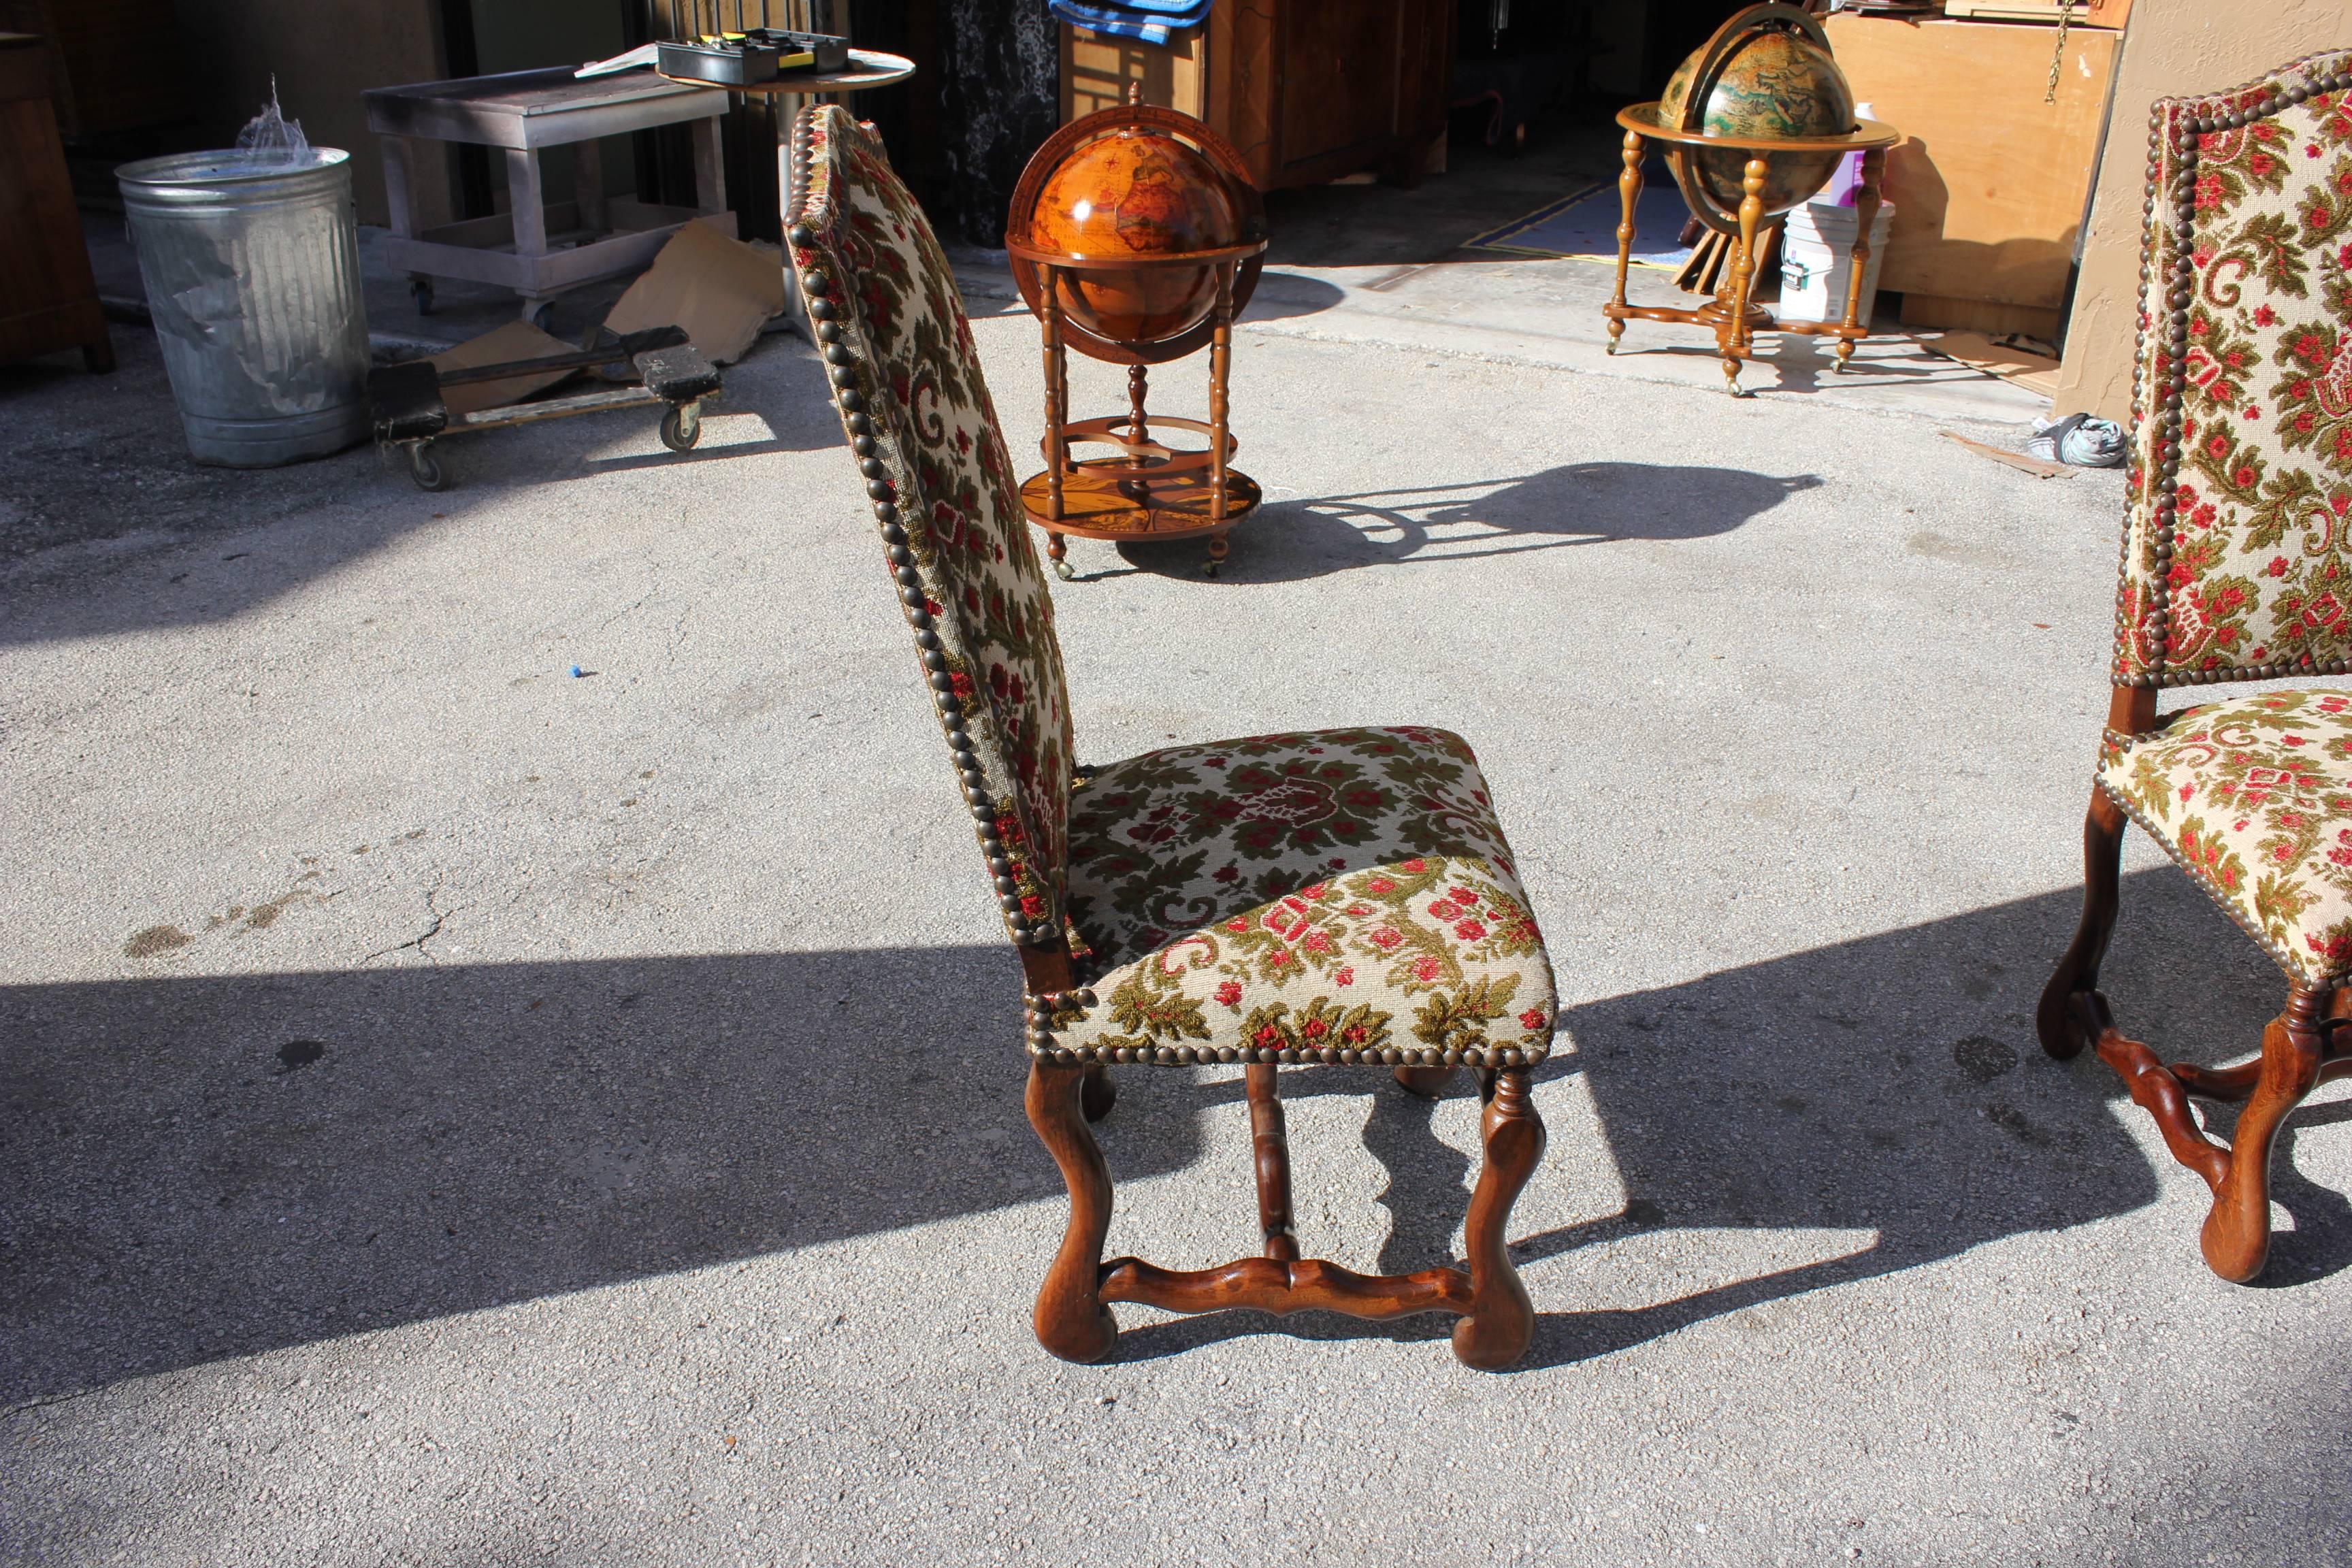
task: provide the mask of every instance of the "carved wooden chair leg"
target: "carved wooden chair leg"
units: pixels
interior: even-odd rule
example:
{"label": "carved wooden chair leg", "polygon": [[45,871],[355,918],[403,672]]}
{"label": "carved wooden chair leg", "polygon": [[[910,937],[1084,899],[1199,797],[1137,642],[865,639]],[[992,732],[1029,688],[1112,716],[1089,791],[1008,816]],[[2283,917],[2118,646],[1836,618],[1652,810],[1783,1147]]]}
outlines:
{"label": "carved wooden chair leg", "polygon": [[1286,1118],[1278,1096],[1277,1068],[1271,1064],[1253,1064],[1246,1068],[1245,1077],[1252,1131],[1255,1176],[1257,1189],[1263,1256],[1282,1264],[1295,1262],[1301,1257],[1294,1223],[1290,1165],[1286,1142]]}
{"label": "carved wooden chair leg", "polygon": [[2329,994],[2297,986],[2291,991],[2285,1009],[2265,1030],[2258,1081],[2233,1132],[2226,1168],[2200,1236],[2200,1247],[2209,1265],[2222,1278],[2242,1284],[2258,1276],[2266,1261],[2271,1235],[2269,1167],[2277,1131],[2318,1080],[2325,1051],[2319,1021]]}
{"label": "carved wooden chair leg", "polygon": [[1101,1121],[1116,1105],[1117,1089],[1110,1078],[1107,1068],[1097,1063],[1085,1068],[1081,1095],[1081,1107],[1087,1122]]}
{"label": "carved wooden chair leg", "polygon": [[2037,1034],[2047,1055],[2059,1059],[2070,1059],[2096,1037],[2085,1033],[2073,1001],[2077,994],[2095,994],[2099,969],[2115,925],[2119,905],[2119,855],[2126,817],[2103,790],[2094,784],[2084,826],[2084,900],[2078,929],[2042,995],[2036,1014]]}
{"label": "carved wooden chair leg", "polygon": [[1540,1161],[1546,1143],[1546,1130],[1532,1103],[1528,1071],[1520,1068],[1501,1070],[1481,1121],[1486,1159],[1472,1200],[1465,1229],[1465,1248],[1473,1295],[1472,1310],[1454,1326],[1451,1341],[1458,1359],[1471,1367],[1496,1371],[1519,1358],[1533,1338],[1533,1305],[1507,1252],[1507,1226],[1511,1206]]}
{"label": "carved wooden chair leg", "polygon": [[1431,1067],[1401,1066],[1395,1068],[1393,1074],[1396,1082],[1409,1093],[1423,1099],[1434,1099],[1440,1096],[1456,1070],[1444,1066]]}
{"label": "carved wooden chair leg", "polygon": [[1106,1163],[1087,1124],[1080,1102],[1087,1068],[1034,1062],[1024,1100],[1030,1122],[1058,1165],[1070,1194],[1071,1213],[1065,1238],[1037,1298],[1032,1322],[1040,1343],[1057,1358],[1082,1363],[1097,1361],[1108,1352],[1118,1333],[1117,1322],[1097,1294],[1101,1258],[1111,1212],[1112,1186]]}

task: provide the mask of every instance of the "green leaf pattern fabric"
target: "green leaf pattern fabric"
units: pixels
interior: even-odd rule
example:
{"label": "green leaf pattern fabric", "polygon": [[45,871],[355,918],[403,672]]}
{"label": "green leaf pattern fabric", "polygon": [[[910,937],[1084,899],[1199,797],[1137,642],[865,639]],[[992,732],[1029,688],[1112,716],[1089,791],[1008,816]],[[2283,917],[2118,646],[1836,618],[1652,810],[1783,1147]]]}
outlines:
{"label": "green leaf pattern fabric", "polygon": [[[2238,110],[2304,90],[2277,112],[2199,134],[2187,122],[2229,111],[2168,100],[2156,110],[2156,193],[2147,235],[2152,282],[2143,299],[2136,413],[2147,414],[2176,371],[2184,374],[2177,476],[2166,480],[2167,429],[2163,417],[2139,417],[2135,433],[2115,667],[2118,680],[2181,672],[2276,674],[2341,666],[2352,645],[2352,94],[2308,91],[2309,83],[2344,69],[2352,53],[2310,58],[2226,97]],[[2193,244],[2182,248],[2178,227],[2181,200],[2190,206]],[[2168,559],[2160,534],[2172,531]]]}
{"label": "green leaf pattern fabric", "polygon": [[2352,968],[2352,692],[2273,690],[2166,715],[2158,730],[2135,738],[2109,734],[2101,760],[2100,784],[2293,976],[2311,984],[2332,982]]}
{"label": "green leaf pattern fabric", "polygon": [[1548,1051],[1558,1005],[1549,961],[1475,756],[1465,741],[1440,729],[1400,727],[1266,735],[1155,751],[1097,771],[1074,795],[1069,884],[1072,921],[1087,950],[1092,1004],[1064,1005],[1035,1048],[1073,1050],[1086,1059],[1466,1061],[1480,1064],[1539,1060]]}

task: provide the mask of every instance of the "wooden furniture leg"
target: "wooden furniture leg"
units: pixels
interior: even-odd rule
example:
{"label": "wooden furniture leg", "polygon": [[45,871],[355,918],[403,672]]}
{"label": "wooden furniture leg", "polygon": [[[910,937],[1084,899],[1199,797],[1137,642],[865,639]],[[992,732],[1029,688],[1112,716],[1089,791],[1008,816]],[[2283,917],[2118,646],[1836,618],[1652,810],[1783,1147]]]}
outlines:
{"label": "wooden furniture leg", "polygon": [[1474,1194],[1465,1228],[1465,1247],[1473,1299],[1470,1313],[1455,1325],[1452,1338],[1456,1356],[1465,1364],[1488,1371],[1507,1366],[1525,1352],[1532,1338],[1534,1320],[1532,1303],[1507,1255],[1506,1226],[1514,1202],[1540,1161],[1547,1141],[1546,1130],[1532,1103],[1528,1070],[1515,1068],[1502,1070],[1481,1120],[1486,1159]]}
{"label": "wooden furniture leg", "polygon": [[[1210,477],[1211,480],[1210,514],[1213,521],[1224,522],[1229,513],[1228,480],[1229,380],[1232,339],[1234,265],[1228,262],[1216,268],[1217,287],[1210,359]],[[1209,535],[1205,574],[1216,576],[1229,551],[1225,533],[1222,531]]]}
{"label": "wooden furniture leg", "polygon": [[[1067,385],[1066,348],[1064,344],[1058,291],[1060,273],[1055,268],[1042,268],[1044,310],[1041,316],[1045,393],[1046,430],[1043,446],[1047,475],[1047,518],[1055,523],[1063,520],[1065,502],[1064,479],[1069,457],[1066,434]],[[1061,532],[1047,529],[1048,555],[1053,572],[1066,581],[1076,575],[1066,561],[1066,542]]]}
{"label": "wooden furniture leg", "polygon": [[1286,1120],[1278,1096],[1277,1068],[1271,1064],[1252,1064],[1245,1068],[1247,1096],[1251,1117],[1254,1160],[1264,1256],[1286,1264],[1300,1258],[1293,1215],[1290,1165],[1286,1144]]}
{"label": "wooden furniture leg", "polygon": [[1748,351],[1749,329],[1748,314],[1753,286],[1763,208],[1762,192],[1769,174],[1769,166],[1761,157],[1752,157],[1744,167],[1743,197],[1738,213],[1740,231],[1734,257],[1729,307],[1725,320],[1718,324],[1718,341],[1728,393],[1735,397],[1748,395],[1738,382],[1743,355]]}
{"label": "wooden furniture leg", "polygon": [[[1617,231],[1619,247],[1612,305],[1621,312],[1626,303],[1631,247],[1634,237],[1637,205],[1643,182],[1641,168],[1645,144],[1639,133],[1629,131],[1623,140],[1622,156],[1623,167],[1618,182],[1621,197],[1621,222]],[[1626,327],[1622,314],[1612,312],[1608,317],[1606,352],[1613,356]]]}
{"label": "wooden furniture leg", "polygon": [[1106,1067],[1097,1063],[1085,1068],[1081,1095],[1081,1107],[1086,1119],[1089,1123],[1102,1121],[1116,1105],[1117,1090]]}
{"label": "wooden furniture leg", "polygon": [[1852,251],[1852,271],[1844,311],[1834,349],[1834,371],[1845,372],[1853,353],[1854,340],[1864,327],[1863,317],[1873,306],[1863,299],[1864,278],[1872,250],[1870,235],[1881,201],[1880,184],[1885,161],[1884,149],[1870,149],[1864,153],[1856,201],[1857,234]]}
{"label": "wooden furniture leg", "polygon": [[1097,1361],[1108,1352],[1118,1330],[1115,1320],[1100,1298],[1097,1282],[1111,1210],[1112,1186],[1107,1165],[1088,1127],[1079,1101],[1086,1068],[1034,1061],[1024,1099],[1029,1121],[1059,1167],[1069,1193],[1071,1210],[1065,1238],[1036,1300],[1032,1323],[1041,1345],[1057,1357],[1080,1363]]}
{"label": "wooden furniture leg", "polygon": [[2076,995],[2096,994],[2098,973],[2116,920],[2119,902],[2119,856],[2126,818],[2103,789],[2094,784],[2084,828],[2084,900],[2077,931],[2043,991],[2036,1013],[2037,1035],[2045,1052],[2055,1059],[2072,1059],[2089,1040],[2074,1005]]}
{"label": "wooden furniture leg", "polygon": [[[543,258],[549,254],[543,187],[539,152],[533,149],[506,149],[514,254],[520,257]],[[535,322],[549,302],[546,297],[525,293],[522,300],[521,316]]]}
{"label": "wooden furniture leg", "polygon": [[1409,1093],[1426,1099],[1438,1098],[1456,1069],[1444,1067],[1401,1067],[1392,1069],[1395,1081]]}
{"label": "wooden furniture leg", "polygon": [[2213,1205],[2200,1231],[2200,1250],[2211,1269],[2225,1279],[2242,1283],[2258,1276],[2266,1262],[2270,1240],[2270,1163],[2278,1129],[2319,1080],[2325,1052],[2318,1020],[2329,999],[2328,992],[2293,987],[2284,1012],[2265,1028],[2259,1079],[2232,1134],[2225,1174],[2216,1187]]}

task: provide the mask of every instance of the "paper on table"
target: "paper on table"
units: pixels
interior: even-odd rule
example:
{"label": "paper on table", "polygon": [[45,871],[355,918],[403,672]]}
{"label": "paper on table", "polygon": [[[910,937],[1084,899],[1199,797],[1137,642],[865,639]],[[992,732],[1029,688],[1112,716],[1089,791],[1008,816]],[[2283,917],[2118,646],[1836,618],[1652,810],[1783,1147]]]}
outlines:
{"label": "paper on table", "polygon": [[648,43],[611,58],[584,65],[575,70],[575,79],[585,79],[643,68],[652,68],[657,61],[658,43]]}
{"label": "paper on table", "polygon": [[735,362],[749,349],[763,322],[785,308],[782,262],[699,220],[685,224],[659,252],[650,268],[629,287],[605,319],[604,326],[617,335],[672,324],[683,329],[698,352],[715,364]]}

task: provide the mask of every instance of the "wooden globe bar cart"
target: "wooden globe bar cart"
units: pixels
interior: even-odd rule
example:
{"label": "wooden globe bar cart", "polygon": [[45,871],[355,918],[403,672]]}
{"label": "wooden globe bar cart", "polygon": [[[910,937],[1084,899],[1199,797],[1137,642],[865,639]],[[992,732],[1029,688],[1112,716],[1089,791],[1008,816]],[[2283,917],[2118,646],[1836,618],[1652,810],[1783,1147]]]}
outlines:
{"label": "wooden globe bar cart", "polygon": [[[1058,576],[1072,578],[1065,536],[1136,542],[1207,537],[1205,574],[1214,577],[1228,551],[1226,532],[1251,515],[1261,500],[1258,484],[1229,465],[1237,445],[1228,427],[1232,323],[1255,289],[1267,242],[1262,203],[1237,153],[1194,117],[1139,102],[1132,86],[1129,102],[1078,119],[1049,139],[1029,162],[1013,199],[1005,243],[1024,302],[1041,321],[1045,378],[1045,469],[1021,486],[1027,519],[1048,533],[1047,553]],[[1148,367],[1184,357],[1210,347],[1209,420],[1147,415]],[[1067,349],[1129,368],[1126,414],[1073,421],[1068,411]],[[1155,437],[1171,428],[1205,437],[1205,448],[1178,449]],[[1077,459],[1077,446],[1111,447],[1115,455]]]}
{"label": "wooden globe bar cart", "polygon": [[[1615,117],[1625,131],[1614,297],[1603,308],[1612,355],[1629,318],[1706,326],[1715,331],[1728,392],[1746,396],[1738,377],[1759,330],[1834,337],[1836,369],[1845,369],[1856,340],[1868,335],[1867,303],[1861,297],[1886,152],[1901,134],[1884,123],[1853,118],[1852,94],[1829,53],[1828,38],[1816,19],[1793,5],[1763,3],[1736,13],[1676,70],[1661,100],[1628,106]],[[1856,205],[1857,230],[1843,320],[1835,322],[1780,321],[1753,300],[1759,260],[1773,230],[1827,182],[1843,155],[1864,153]],[[1728,242],[1729,253],[1714,299],[1695,310],[1627,304],[1626,288],[1646,143],[1664,142],[1669,165],[1693,215]]]}

